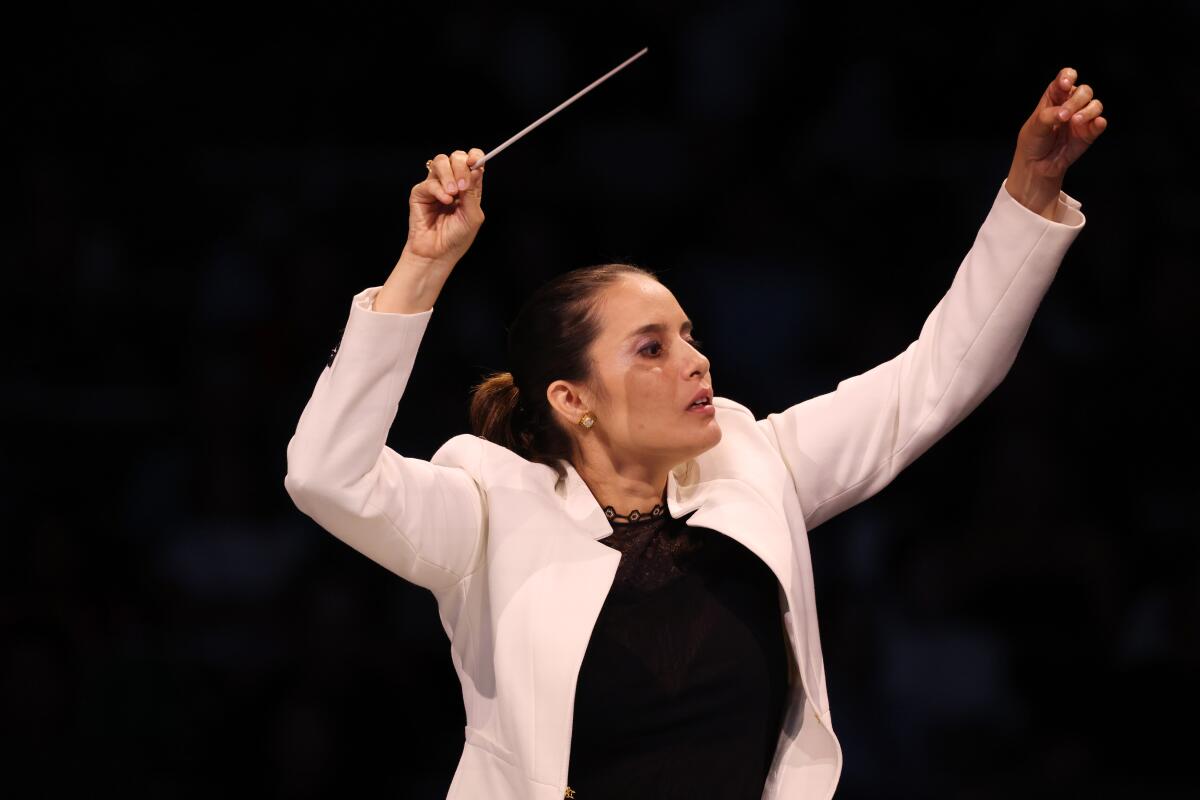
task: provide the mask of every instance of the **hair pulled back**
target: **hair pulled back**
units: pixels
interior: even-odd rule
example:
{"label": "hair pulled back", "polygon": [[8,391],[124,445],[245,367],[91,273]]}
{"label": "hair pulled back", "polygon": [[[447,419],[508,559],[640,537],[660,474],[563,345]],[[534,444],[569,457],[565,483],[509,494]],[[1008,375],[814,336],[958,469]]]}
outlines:
{"label": "hair pulled back", "polygon": [[574,269],[559,275],[537,288],[523,305],[508,329],[507,352],[511,371],[493,372],[473,388],[469,414],[472,433],[509,449],[529,460],[552,467],[561,481],[567,473],[560,460],[574,461],[574,440],[557,420],[545,394],[550,383],[559,379],[591,385],[592,369],[588,350],[601,331],[597,310],[599,292],[627,273],[659,280],[653,272],[631,263],[608,263]]}

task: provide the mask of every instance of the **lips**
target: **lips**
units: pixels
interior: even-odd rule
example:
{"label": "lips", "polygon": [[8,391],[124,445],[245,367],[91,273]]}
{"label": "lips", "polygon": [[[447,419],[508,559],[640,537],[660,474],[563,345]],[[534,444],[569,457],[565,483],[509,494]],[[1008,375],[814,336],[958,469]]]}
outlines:
{"label": "lips", "polygon": [[713,394],[710,387],[702,387],[693,397],[686,408],[691,408],[699,401],[704,401],[706,405],[711,405]]}

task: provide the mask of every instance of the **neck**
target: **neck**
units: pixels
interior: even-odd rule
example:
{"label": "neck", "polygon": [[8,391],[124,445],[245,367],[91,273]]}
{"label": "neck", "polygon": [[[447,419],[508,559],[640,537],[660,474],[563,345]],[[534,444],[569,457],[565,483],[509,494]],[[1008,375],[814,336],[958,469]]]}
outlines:
{"label": "neck", "polygon": [[649,468],[630,465],[618,468],[610,464],[582,463],[575,468],[601,506],[612,506],[616,514],[626,517],[635,509],[642,514],[649,514],[656,504],[663,503],[670,469],[665,467]]}

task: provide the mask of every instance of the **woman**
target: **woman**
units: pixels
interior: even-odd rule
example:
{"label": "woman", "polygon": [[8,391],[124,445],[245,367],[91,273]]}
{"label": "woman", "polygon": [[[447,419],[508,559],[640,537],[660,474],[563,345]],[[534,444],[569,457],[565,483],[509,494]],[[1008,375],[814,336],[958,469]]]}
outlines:
{"label": "woman", "polygon": [[890,361],[839,383],[836,390],[760,419],[734,400],[714,395],[709,363],[673,295],[646,270],[616,263],[567,272],[535,291],[508,331],[512,371],[493,375],[477,387],[471,406],[472,433],[451,437],[428,462],[399,455],[385,442],[439,292],[483,224],[481,149],[437,155],[410,194],[409,239],[389,279],[354,296],[347,324],[289,442],[286,490],[298,507],[330,532],[398,575],[433,592],[463,690],[466,718],[464,746],[449,798],[831,798],[840,776],[843,756],[831,723],[818,631],[807,531],[877,492],[981,402],[1006,375],[1067,249],[1085,224],[1079,203],[1061,190],[1064,172],[1105,129],[1100,103],[1067,67],[1060,71],[1019,133],[1011,169],[956,277],[912,344]]}

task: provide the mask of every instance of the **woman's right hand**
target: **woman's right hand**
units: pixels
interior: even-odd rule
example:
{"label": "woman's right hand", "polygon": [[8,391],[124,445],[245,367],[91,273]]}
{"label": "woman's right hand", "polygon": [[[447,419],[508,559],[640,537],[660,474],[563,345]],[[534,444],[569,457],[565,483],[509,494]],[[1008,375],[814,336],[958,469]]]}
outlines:
{"label": "woman's right hand", "polygon": [[473,242],[485,216],[481,208],[483,176],[486,165],[474,170],[469,167],[484,156],[484,151],[473,147],[468,153],[458,149],[447,155],[441,152],[430,161],[428,178],[412,187],[409,200],[409,231],[405,251],[416,258],[433,263],[453,265],[460,259]]}

